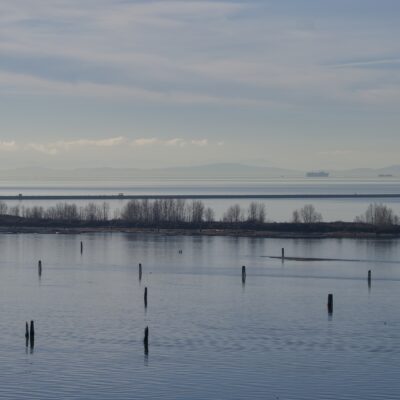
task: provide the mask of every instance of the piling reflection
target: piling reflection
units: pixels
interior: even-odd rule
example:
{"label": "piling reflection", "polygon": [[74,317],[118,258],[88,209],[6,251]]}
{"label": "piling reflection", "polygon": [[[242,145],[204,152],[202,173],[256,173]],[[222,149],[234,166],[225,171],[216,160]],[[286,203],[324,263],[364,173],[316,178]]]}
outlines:
{"label": "piling reflection", "polygon": [[31,336],[29,340],[30,342],[30,353],[33,354],[34,350],[34,344],[35,340],[34,339],[34,335],[32,338]]}
{"label": "piling reflection", "polygon": [[34,321],[31,321],[30,326],[30,330],[29,327],[28,322],[26,322],[25,328],[25,339],[26,353],[28,353],[28,346],[31,354],[32,354],[34,350],[35,334],[34,325]]}
{"label": "piling reflection", "polygon": [[149,341],[149,329],[147,326],[144,331],[144,337],[143,341],[144,347],[144,352],[145,358],[147,358],[149,353],[149,345],[148,347]]}
{"label": "piling reflection", "polygon": [[368,277],[367,279],[368,283],[368,287],[369,291],[371,290],[371,286],[372,276],[371,270],[369,270],[368,273]]}
{"label": "piling reflection", "polygon": [[327,304],[328,314],[331,315],[333,314],[333,294],[329,294],[328,296],[328,300]]}
{"label": "piling reflection", "polygon": [[30,324],[30,331],[29,335],[30,347],[30,352],[33,353],[34,347],[35,336],[34,321],[31,321]]}

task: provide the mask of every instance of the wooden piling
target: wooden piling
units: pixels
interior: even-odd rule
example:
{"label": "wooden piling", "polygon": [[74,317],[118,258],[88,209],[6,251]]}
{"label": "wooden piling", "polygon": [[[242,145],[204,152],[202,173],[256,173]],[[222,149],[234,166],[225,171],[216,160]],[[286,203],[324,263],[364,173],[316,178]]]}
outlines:
{"label": "wooden piling", "polygon": [[282,262],[285,258],[285,250],[283,247],[281,250],[281,256]]}
{"label": "wooden piling", "polygon": [[33,350],[34,344],[35,334],[34,325],[34,321],[31,320],[30,325],[30,333],[29,337],[31,350]]}
{"label": "wooden piling", "polygon": [[242,283],[245,283],[246,279],[246,266],[242,266]]}
{"label": "wooden piling", "polygon": [[38,262],[38,270],[39,278],[42,274],[42,262],[40,259]]}
{"label": "wooden piling", "polygon": [[328,304],[327,302],[328,313],[331,314],[333,313],[333,294],[328,294]]}
{"label": "wooden piling", "polygon": [[83,243],[81,240],[80,245],[80,251],[82,255],[83,252]]}
{"label": "wooden piling", "polygon": [[30,325],[30,337],[31,339],[34,338],[35,334],[34,326],[34,322],[35,321],[31,320]]}
{"label": "wooden piling", "polygon": [[139,269],[139,280],[143,279],[142,278],[142,265],[140,262],[138,267]]}
{"label": "wooden piling", "polygon": [[148,326],[147,326],[144,331],[144,337],[143,341],[144,345],[144,350],[146,355],[148,354],[148,350],[149,336],[149,330]]}
{"label": "wooden piling", "polygon": [[369,270],[368,273],[368,283],[370,284],[371,283],[372,275],[371,270]]}
{"label": "wooden piling", "polygon": [[144,292],[144,304],[147,309],[147,296],[148,292],[147,287],[145,287]]}
{"label": "wooden piling", "polygon": [[29,329],[28,322],[26,322],[26,328],[25,337],[27,341],[29,338]]}

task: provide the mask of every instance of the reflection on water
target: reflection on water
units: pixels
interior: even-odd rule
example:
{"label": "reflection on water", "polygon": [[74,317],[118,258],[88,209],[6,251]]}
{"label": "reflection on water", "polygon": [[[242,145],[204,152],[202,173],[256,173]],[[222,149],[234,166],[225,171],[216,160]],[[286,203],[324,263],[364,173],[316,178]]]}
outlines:
{"label": "reflection on water", "polygon": [[[281,240],[277,239],[109,234],[69,235],[32,235],[0,235],[0,374],[2,378],[0,398],[9,399],[152,399],[156,398],[173,399],[311,399],[396,399],[399,390],[400,320],[397,304],[400,281],[400,241],[346,240]],[[343,261],[297,261],[265,258],[269,255],[279,255],[283,246],[286,255],[301,258],[375,259],[374,263]],[[23,350],[24,322],[37,321],[34,338],[26,337],[26,354]],[[37,260],[43,260],[43,272],[40,282],[37,278]],[[333,313],[327,312],[327,297],[333,293]],[[145,288],[148,288],[149,308],[143,305]],[[142,266],[141,281],[138,277],[139,262]],[[84,242],[84,253],[80,252],[80,241]]]}

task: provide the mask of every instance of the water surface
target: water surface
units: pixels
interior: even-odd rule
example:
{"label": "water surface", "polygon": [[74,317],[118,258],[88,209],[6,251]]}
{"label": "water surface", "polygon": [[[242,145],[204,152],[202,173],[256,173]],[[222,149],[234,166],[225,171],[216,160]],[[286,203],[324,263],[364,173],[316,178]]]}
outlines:
{"label": "water surface", "polygon": [[[62,235],[29,235],[0,235],[0,375],[2,379],[0,399],[245,399],[397,399],[400,386],[398,376],[400,369],[400,314],[398,310],[398,296],[400,284],[400,240],[295,240],[165,236],[126,234]],[[365,260],[360,262],[340,261],[282,261],[268,258],[280,254],[281,247],[285,247],[287,256]],[[36,320],[35,348],[25,347],[24,324],[29,319]],[[334,311],[332,316],[327,315],[326,302],[328,293],[334,293]],[[147,325],[150,330],[149,353],[144,354],[143,331]],[[241,265],[247,265],[247,283],[241,284]],[[148,308],[143,305],[144,286],[149,289]],[[43,262],[42,278],[38,277],[37,262],[40,258]],[[366,276],[370,268],[373,275],[372,286],[368,287]],[[143,264],[142,282],[138,280],[138,262]],[[78,249],[81,239],[84,243],[83,255]]]}

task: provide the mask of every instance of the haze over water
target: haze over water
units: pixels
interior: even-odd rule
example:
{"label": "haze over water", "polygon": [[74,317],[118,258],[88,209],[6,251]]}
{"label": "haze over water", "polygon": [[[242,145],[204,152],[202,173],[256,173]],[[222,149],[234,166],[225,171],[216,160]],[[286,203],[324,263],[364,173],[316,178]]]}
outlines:
{"label": "haze over water", "polygon": [[[63,179],[28,181],[13,180],[7,181],[0,188],[0,196],[21,194],[46,196],[51,195],[115,195],[119,193],[137,195],[212,195],[216,194],[229,195],[254,195],[265,194],[282,195],[321,194],[400,194],[400,184],[396,178],[386,179],[341,179],[337,178],[321,179],[306,179],[302,178],[284,179],[252,179],[242,178],[220,179],[190,179],[186,178],[176,179],[147,178],[141,179],[137,178],[129,179],[124,178],[106,179],[100,177],[96,179]],[[266,204],[267,219],[274,221],[286,221],[290,220],[293,210],[301,207],[307,203],[312,203],[322,214],[325,221],[334,221],[338,220],[353,221],[355,217],[363,213],[371,202],[382,202],[391,207],[396,213],[400,215],[400,198],[379,198],[367,199],[281,199],[255,200]],[[211,206],[215,211],[217,218],[221,218],[226,209],[232,204],[237,203],[246,208],[253,199],[230,199],[216,200],[203,200],[207,206]],[[20,204],[26,206],[41,205],[45,207],[54,205],[55,201],[6,201],[10,205]],[[122,208],[126,204],[125,200],[109,201],[111,211]],[[88,201],[67,200],[84,206]]]}

